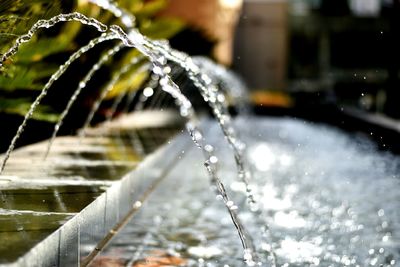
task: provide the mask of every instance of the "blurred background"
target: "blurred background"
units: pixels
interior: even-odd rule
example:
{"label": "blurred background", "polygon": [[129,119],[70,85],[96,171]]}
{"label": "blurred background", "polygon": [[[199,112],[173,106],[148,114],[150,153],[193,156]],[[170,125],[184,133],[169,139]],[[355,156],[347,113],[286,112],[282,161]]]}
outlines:
{"label": "blurred background", "polygon": [[382,113],[398,118],[400,113],[397,102],[399,85],[399,0],[301,0],[279,1],[257,1],[245,0],[235,42],[234,68],[242,74],[252,89],[260,90],[283,91],[294,96],[297,104],[320,104],[327,103],[342,106],[349,105],[363,110]]}
{"label": "blurred background", "polygon": [[[379,138],[398,140],[398,135],[393,133],[400,115],[399,94],[400,0],[159,0],[122,0],[116,2],[137,17],[138,27],[143,33],[154,39],[167,38],[173,47],[191,54],[208,56],[237,72],[248,85],[250,99],[257,114],[287,115],[331,123],[353,130],[370,132],[370,127],[378,128],[387,134],[379,134]],[[69,23],[41,33],[31,43],[22,47],[20,52],[2,68],[0,79],[0,117],[2,125],[2,143],[0,149],[4,151],[28,107],[50,76],[73,52],[98,34],[75,23]],[[66,1],[34,0],[1,0],[0,5],[0,53],[4,52],[19,35],[27,31],[38,19],[50,17],[60,13],[78,11],[109,24],[120,23],[108,13],[100,9],[86,0]],[[30,125],[34,134],[22,138],[20,145],[48,137],[51,133],[51,128],[79,81],[110,45],[103,45],[81,58],[57,83]],[[62,134],[74,133],[83,123],[83,113],[87,113],[99,90],[118,68],[135,54],[123,53],[101,70],[77,103],[75,111],[66,122],[66,126]],[[148,74],[132,72],[122,79],[97,115],[97,122],[105,118],[114,97],[127,91],[141,90],[149,78]]]}

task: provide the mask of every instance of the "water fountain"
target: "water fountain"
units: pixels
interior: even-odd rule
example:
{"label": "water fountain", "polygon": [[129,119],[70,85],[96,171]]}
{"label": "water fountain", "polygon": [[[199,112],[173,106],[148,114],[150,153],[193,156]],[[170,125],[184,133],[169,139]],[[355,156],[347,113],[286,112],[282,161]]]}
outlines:
{"label": "water fountain", "polygon": [[[248,185],[247,178],[248,174],[245,169],[242,153],[244,146],[236,137],[230,122],[230,118],[226,110],[225,98],[212,83],[205,73],[201,73],[198,67],[193,63],[191,58],[170,48],[167,43],[160,41],[151,41],[139,33],[136,29],[132,28],[133,22],[129,23],[128,33],[124,32],[119,26],[113,25],[108,28],[102,23],[78,13],[58,15],[48,20],[41,20],[34,24],[28,33],[18,38],[15,43],[0,59],[1,64],[17,52],[20,45],[29,41],[40,28],[49,28],[60,22],[71,21],[77,21],[87,25],[94,26],[99,32],[106,32],[101,36],[93,40],[87,45],[81,48],[68,59],[50,79],[30,108],[11,143],[0,168],[0,173],[3,172],[18,139],[24,131],[25,126],[42,99],[46,94],[53,82],[57,80],[75,60],[90,49],[102,42],[119,38],[124,46],[136,48],[152,62],[154,74],[159,76],[161,89],[173,97],[180,110],[180,115],[188,120],[186,127],[197,147],[203,150],[206,168],[217,193],[225,204],[240,237],[244,251],[244,259],[250,266],[254,265],[255,249],[236,213],[237,207],[228,196],[222,183],[218,177],[216,164],[218,160],[213,153],[213,147],[205,142],[202,132],[199,128],[195,112],[190,101],[181,93],[180,89],[171,79],[169,75],[170,69],[167,65],[167,59],[175,62],[188,72],[190,78],[199,89],[205,101],[209,103],[220,124],[221,128],[234,152],[235,159],[237,164],[239,177]],[[44,156],[47,156],[58,130],[62,123],[62,119],[66,116],[73,102],[99,67],[122,48],[122,45],[118,45],[101,58],[99,62],[93,66],[72,97],[55,128],[54,133]],[[88,118],[84,128],[83,133],[90,122],[96,109],[108,90],[104,90]],[[106,5],[102,2],[100,6],[114,12],[118,9],[116,5]],[[247,190],[250,202],[254,202],[249,186]],[[126,24],[125,16],[121,20]]]}
{"label": "water fountain", "polygon": [[[0,170],[2,206],[0,216],[6,219],[5,227],[14,224],[12,229],[1,228],[14,233],[15,240],[39,240],[49,236],[25,254],[19,250],[4,259],[0,259],[0,263],[18,266],[101,266],[112,263],[118,266],[141,266],[147,262],[162,262],[179,266],[243,266],[244,262],[250,266],[367,266],[395,266],[400,259],[398,250],[400,241],[398,218],[399,181],[396,173],[399,161],[393,156],[379,152],[366,140],[358,140],[331,128],[299,122],[292,119],[262,119],[247,115],[234,121],[230,118],[225,96],[215,84],[219,79],[232,91],[230,95],[237,99],[244,98],[242,86],[235,77],[229,78],[225,70],[201,58],[192,58],[170,48],[165,41],[152,41],[133,29],[135,19],[113,2],[92,0],[92,2],[111,12],[123,22],[126,30],[114,25],[108,26],[77,13],[59,15],[49,20],[38,21],[27,34],[18,38],[16,43],[0,60],[0,64],[16,53],[20,45],[30,40],[38,29],[51,27],[57,23],[74,20],[93,27],[103,34],[72,55],[51,78],[31,107],[4,157]],[[151,98],[157,86],[173,98],[192,140],[196,146],[190,146],[187,135],[180,135],[138,164],[138,158],[146,154],[144,141],[132,127],[137,118],[125,117],[115,121],[110,120],[122,98],[117,98],[108,121],[96,130],[88,128],[95,112],[106,95],[121,76],[132,68],[147,68],[149,63],[154,73],[143,99]],[[56,125],[50,143],[36,145],[11,153],[27,122],[51,86],[75,60],[98,44],[109,40],[121,40],[118,44],[104,54],[82,80]],[[100,95],[89,116],[79,138],[56,138],[57,133],[75,100],[93,77],[97,70],[124,47],[138,49],[144,56],[133,60],[113,76]],[[170,61],[184,70],[210,107],[218,123],[198,117],[191,103],[171,77]],[[25,190],[40,190],[33,203],[40,200],[49,205],[33,205],[29,211],[18,208],[21,184]],[[28,179],[20,179],[28,173],[18,173],[21,165],[39,161],[36,173],[29,167]],[[79,197],[80,207],[69,204],[67,193],[72,191]],[[54,176],[58,171],[62,179],[31,179],[36,175],[41,177]],[[204,177],[208,173],[211,184],[221,202],[215,201],[215,196]],[[237,138],[234,128],[239,128],[247,146]],[[137,168],[117,182],[109,182],[108,179],[118,179],[132,168]],[[171,121],[176,125],[182,124],[174,115]],[[149,117],[142,113],[141,121],[149,122]],[[254,181],[249,181],[251,167]],[[199,158],[205,158],[205,169]],[[238,232],[242,247],[234,233]],[[38,234],[42,237],[34,237],[29,233]],[[158,117],[167,116],[159,112]],[[0,247],[0,251],[11,251]],[[44,155],[48,161],[41,161]],[[44,219],[36,222],[33,218]]]}

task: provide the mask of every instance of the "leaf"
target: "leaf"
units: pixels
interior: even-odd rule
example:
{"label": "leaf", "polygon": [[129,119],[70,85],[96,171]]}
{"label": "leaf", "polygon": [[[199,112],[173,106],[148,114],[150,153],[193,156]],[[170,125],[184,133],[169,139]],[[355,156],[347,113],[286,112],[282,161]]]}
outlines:
{"label": "leaf", "polygon": [[[0,69],[0,92],[19,90],[18,94],[6,94],[9,95],[21,95],[22,90],[41,90],[45,82],[57,69],[64,57],[64,53],[71,49],[75,49],[88,41],[91,35],[87,35],[83,29],[94,30],[75,22],[64,23],[50,31],[43,29],[38,32],[31,41],[22,45],[16,55],[6,61]],[[66,4],[60,0],[0,0],[0,54],[5,52],[19,36],[26,33],[34,23],[41,19],[47,19],[60,13],[77,11],[100,20],[106,24],[114,24],[117,20],[108,12],[104,12],[99,8],[85,0],[75,0],[71,9],[71,4]],[[162,39],[170,38],[183,28],[184,24],[177,19],[163,18],[153,18],[156,14],[166,6],[168,0],[119,0],[118,4],[136,16],[139,29],[151,38]],[[139,69],[143,64],[143,61],[118,81],[107,97],[112,98],[125,92],[139,90],[149,75],[147,70]],[[130,62],[132,58],[141,55],[138,51],[133,49],[116,56],[113,62],[107,65],[110,72],[114,72]],[[18,99],[9,99],[14,103],[3,109],[4,98],[1,102],[0,112],[10,112],[23,115],[28,109],[31,101]],[[35,118],[53,121],[55,115],[46,107],[35,113]],[[81,62],[85,68],[94,61],[90,58],[84,57]],[[58,103],[51,103],[52,106],[57,107]],[[31,92],[28,97],[32,96]]]}
{"label": "leaf", "polygon": [[26,33],[33,24],[40,19],[47,19],[57,14],[61,13],[60,2],[61,1],[45,0],[37,1],[39,0],[0,0],[0,35],[7,35],[14,38],[0,39],[2,51],[10,46],[12,41],[16,39],[20,35]]}
{"label": "leaf", "polygon": [[136,49],[130,49],[125,53],[123,57],[119,62],[115,63],[115,62],[113,63],[114,67],[114,69],[119,69],[123,67],[125,65],[130,63],[134,58],[140,57],[143,55]]}
{"label": "leaf", "polygon": [[140,71],[136,68],[125,74],[123,78],[115,84],[113,88],[108,94],[106,98],[106,99],[110,99],[116,97],[117,95],[132,91],[134,91],[140,89],[141,85],[146,81],[149,75],[149,74],[148,70],[142,70]]}
{"label": "leaf", "polygon": [[40,67],[31,68],[31,67],[19,65],[11,65],[7,70],[7,75],[0,75],[0,89],[10,91],[18,89],[31,90],[40,90],[44,86],[40,80],[49,76],[57,70],[57,66],[53,65],[43,65]]}
{"label": "leaf", "polygon": [[133,14],[134,15],[139,18],[142,17],[149,17],[153,16],[157,13],[159,12],[166,7],[168,1],[164,0],[154,0],[145,3],[141,3],[137,2],[136,3],[130,10]]}
{"label": "leaf", "polygon": [[48,56],[54,54],[59,53],[65,51],[69,44],[66,39],[63,43],[62,38],[42,38],[34,42],[29,42],[23,45],[17,53],[15,58],[17,63],[27,63],[39,61]]}
{"label": "leaf", "polygon": [[9,10],[14,6],[17,1],[13,0],[2,0],[0,3],[0,14],[2,14]]}
{"label": "leaf", "polygon": [[183,29],[185,26],[184,22],[178,19],[172,18],[161,18],[151,21],[147,21],[141,25],[140,29],[142,33],[143,34],[151,38],[156,39],[169,39]]}
{"label": "leaf", "polygon": [[15,75],[11,76],[0,76],[0,87],[4,90],[13,91],[11,90],[20,89],[37,89],[41,86],[34,83],[35,76],[34,78],[32,74],[32,73],[26,70],[22,71],[23,70],[16,72]]}
{"label": "leaf", "polygon": [[[11,114],[17,114],[23,116],[27,113],[30,108],[31,104],[30,100],[25,98],[13,99],[8,99],[0,98],[0,112],[3,112]],[[38,120],[46,121],[51,122],[57,122],[59,115],[53,112],[51,108],[47,106],[39,106],[33,114],[32,118]]]}

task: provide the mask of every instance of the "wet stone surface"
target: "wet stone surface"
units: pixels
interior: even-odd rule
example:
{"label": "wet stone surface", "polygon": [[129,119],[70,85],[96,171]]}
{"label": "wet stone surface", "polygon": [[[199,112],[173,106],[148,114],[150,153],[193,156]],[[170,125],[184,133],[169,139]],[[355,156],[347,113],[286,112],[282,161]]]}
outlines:
{"label": "wet stone surface", "polygon": [[[206,125],[208,141],[216,145],[220,168],[220,176],[239,209],[239,214],[253,238],[258,251],[266,266],[271,266],[265,258],[272,245],[277,257],[278,266],[398,266],[400,257],[400,181],[398,176],[400,160],[395,156],[378,150],[367,138],[353,136],[330,127],[290,119],[248,118],[237,122],[243,138],[248,144],[247,153],[254,173],[252,183],[261,215],[256,215],[247,208],[243,184],[238,182],[231,150],[226,145],[218,127],[214,123]],[[203,166],[201,152],[194,147],[183,153],[182,158],[139,211],[94,262],[92,266],[244,266],[240,242],[222,201],[216,199]],[[270,227],[270,235],[263,237],[263,228],[267,223]]]}
{"label": "wet stone surface", "polygon": [[73,213],[78,212],[88,205],[102,193],[106,187],[105,185],[101,186],[91,185],[93,186],[81,186],[77,185],[75,186],[67,185],[65,186],[54,186],[32,189],[21,188],[17,189],[6,189],[2,190],[2,201],[0,204],[0,209],[25,210],[43,212],[62,212]]}
{"label": "wet stone surface", "polygon": [[32,247],[62,225],[64,223],[73,216],[73,214],[64,213],[20,211],[12,211],[0,209],[0,258],[0,264],[12,262],[16,260]]}
{"label": "wet stone surface", "polygon": [[178,132],[180,132],[181,124],[171,125],[152,125],[148,128],[138,128],[132,129],[128,127],[118,128],[118,122],[113,122],[109,128],[103,126],[90,130],[84,140],[77,137],[60,137],[56,139],[48,157],[44,159],[47,146],[47,141],[25,147],[17,150],[13,153],[0,179],[0,254],[0,264],[13,262],[91,203],[116,181],[135,168],[145,157],[174,136]]}

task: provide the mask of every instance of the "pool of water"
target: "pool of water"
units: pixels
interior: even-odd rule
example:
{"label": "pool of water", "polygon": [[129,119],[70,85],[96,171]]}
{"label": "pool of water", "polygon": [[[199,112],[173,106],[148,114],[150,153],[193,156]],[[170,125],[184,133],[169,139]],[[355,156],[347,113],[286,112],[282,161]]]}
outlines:
{"label": "pool of water", "polygon": [[1,239],[0,248],[0,265],[3,264],[15,261],[33,246],[50,234],[71,218],[73,217],[74,213],[37,212],[22,210],[24,211],[13,211],[5,210],[0,208],[0,241]]}
{"label": "pool of water", "polygon": [[[115,132],[105,131],[104,127],[93,131],[86,138],[81,140],[77,137],[60,137],[56,139],[48,158],[44,159],[47,143],[43,142],[25,147],[17,150],[13,153],[3,174],[0,178],[0,241],[0,265],[14,262],[80,212],[125,175],[135,169],[142,160],[180,131],[180,126],[167,125],[158,127],[133,129]],[[140,143],[140,152],[136,145]],[[101,214],[97,214],[98,218],[102,218]],[[79,233],[75,233],[76,238]]]}
{"label": "pool of water", "polygon": [[[247,153],[253,174],[252,183],[261,214],[257,215],[247,208],[243,184],[238,182],[232,155],[215,123],[207,123],[205,127],[209,141],[217,146],[216,152],[219,157],[220,176],[239,209],[240,216],[253,238],[259,254],[267,266],[271,265],[265,258],[272,246],[277,258],[278,266],[398,266],[400,258],[400,201],[399,158],[389,153],[380,151],[365,136],[348,134],[335,128],[293,119],[247,118],[236,121],[242,137],[248,145]],[[94,262],[92,266],[143,266],[244,266],[240,242],[222,201],[218,200],[210,188],[208,179],[202,163],[201,151],[194,147],[182,153],[182,158],[141,209]],[[269,224],[270,234],[265,237],[263,227]]]}

